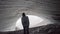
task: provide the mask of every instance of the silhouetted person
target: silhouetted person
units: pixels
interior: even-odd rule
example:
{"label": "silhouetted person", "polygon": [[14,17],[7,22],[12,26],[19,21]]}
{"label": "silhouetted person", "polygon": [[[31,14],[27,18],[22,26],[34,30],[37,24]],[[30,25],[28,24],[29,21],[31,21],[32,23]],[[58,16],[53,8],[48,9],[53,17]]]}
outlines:
{"label": "silhouetted person", "polygon": [[24,34],[29,34],[29,20],[28,16],[25,15],[25,13],[22,13],[22,23],[24,30]]}

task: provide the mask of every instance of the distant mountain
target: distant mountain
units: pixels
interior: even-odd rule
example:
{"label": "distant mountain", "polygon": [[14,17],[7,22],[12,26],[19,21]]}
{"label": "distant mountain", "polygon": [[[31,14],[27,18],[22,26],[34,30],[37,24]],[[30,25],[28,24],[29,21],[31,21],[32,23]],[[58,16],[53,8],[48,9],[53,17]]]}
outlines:
{"label": "distant mountain", "polygon": [[[52,24],[47,24],[49,25],[39,26],[41,27],[30,28],[29,30],[30,34],[60,34],[60,25]],[[0,32],[0,34],[23,34],[23,30],[17,30],[19,31],[15,31],[5,32]]]}

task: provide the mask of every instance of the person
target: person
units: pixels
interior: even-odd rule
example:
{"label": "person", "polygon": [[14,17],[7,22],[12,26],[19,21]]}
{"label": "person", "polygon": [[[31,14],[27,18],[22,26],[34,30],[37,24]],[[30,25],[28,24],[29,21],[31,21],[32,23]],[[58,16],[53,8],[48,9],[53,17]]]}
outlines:
{"label": "person", "polygon": [[25,13],[22,13],[22,23],[24,30],[24,34],[29,34],[29,20],[28,16],[25,15]]}

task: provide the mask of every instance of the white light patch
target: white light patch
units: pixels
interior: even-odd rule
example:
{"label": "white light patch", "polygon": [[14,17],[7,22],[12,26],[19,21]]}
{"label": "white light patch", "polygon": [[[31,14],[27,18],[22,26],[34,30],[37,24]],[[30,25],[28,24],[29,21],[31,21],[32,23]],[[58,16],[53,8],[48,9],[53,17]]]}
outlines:
{"label": "white light patch", "polygon": [[[29,25],[30,28],[35,27],[37,27],[37,23],[38,24],[43,21],[43,19],[37,16],[31,15],[26,15],[29,17],[30,27]],[[19,29],[23,29],[22,22],[21,21],[21,17],[20,17],[17,22],[16,25],[17,28]]]}

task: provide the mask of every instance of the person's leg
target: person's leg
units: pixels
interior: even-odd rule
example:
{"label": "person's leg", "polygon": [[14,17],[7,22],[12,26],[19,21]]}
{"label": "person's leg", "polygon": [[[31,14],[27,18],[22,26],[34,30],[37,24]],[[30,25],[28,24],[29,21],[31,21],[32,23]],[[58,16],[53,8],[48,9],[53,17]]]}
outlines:
{"label": "person's leg", "polygon": [[29,27],[26,27],[27,34],[29,34]]}
{"label": "person's leg", "polygon": [[26,34],[26,28],[24,26],[24,34]]}
{"label": "person's leg", "polygon": [[24,27],[24,34],[29,34],[29,27],[25,26],[27,27]]}

